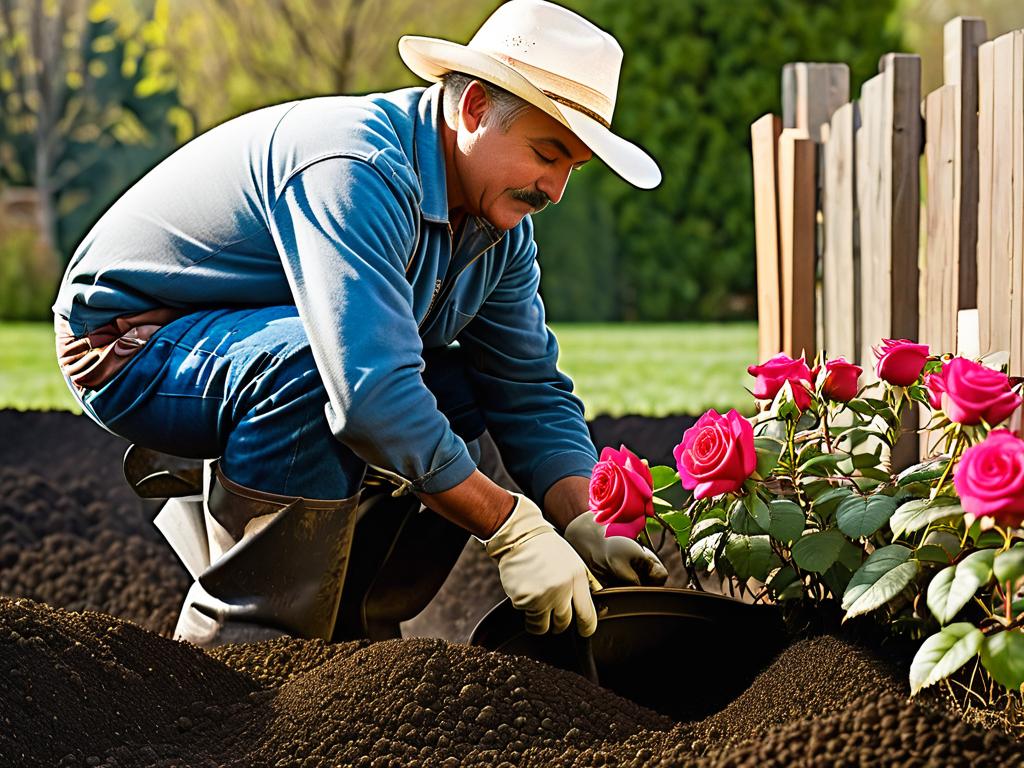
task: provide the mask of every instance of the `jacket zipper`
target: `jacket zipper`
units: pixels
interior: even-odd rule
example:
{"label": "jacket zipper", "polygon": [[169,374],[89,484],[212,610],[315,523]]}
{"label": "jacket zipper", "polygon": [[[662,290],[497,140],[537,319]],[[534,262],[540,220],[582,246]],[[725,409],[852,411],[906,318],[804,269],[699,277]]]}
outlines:
{"label": "jacket zipper", "polygon": [[[462,267],[459,270],[451,279],[448,283],[436,288],[432,296],[431,301],[425,314],[423,319],[418,326],[418,330],[422,329],[431,318],[431,313],[438,297],[446,295],[450,293],[455,283],[464,271],[474,264],[481,256],[496,246],[500,240],[490,244],[481,251]],[[449,233],[452,250],[454,250],[454,237],[449,223]]]}

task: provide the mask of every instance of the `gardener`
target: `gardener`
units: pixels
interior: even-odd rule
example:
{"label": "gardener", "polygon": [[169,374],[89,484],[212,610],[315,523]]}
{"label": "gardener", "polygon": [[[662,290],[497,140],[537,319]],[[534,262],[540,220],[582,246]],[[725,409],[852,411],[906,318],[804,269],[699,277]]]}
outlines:
{"label": "gardener", "polygon": [[[556,367],[558,347],[544,320],[531,214],[562,198],[569,175],[596,154],[624,179],[643,189],[659,184],[660,172],[651,157],[609,131],[622,53],[614,38],[575,14],[542,0],[514,0],[498,8],[467,46],[422,37],[402,37],[398,51],[412,71],[437,85],[363,97],[321,97],[268,107],[226,122],[178,150],[139,181],[101,217],[74,254],[55,304],[60,363],[85,411],[107,429],[147,448],[180,457],[219,458],[206,495],[205,531],[195,534],[209,561],[187,595],[175,635],[203,646],[285,633],[330,639],[337,617],[353,538],[363,548],[356,522],[366,507],[366,468],[399,484],[397,503],[427,508],[480,538],[497,563],[503,587],[535,633],[564,630],[575,618],[582,635],[595,631],[594,580],[663,583],[667,573],[654,554],[626,538],[607,538],[588,510],[588,477],[597,457],[571,383]],[[523,494],[506,491],[476,468],[486,428]],[[431,550],[406,559],[415,574],[431,571]]]}

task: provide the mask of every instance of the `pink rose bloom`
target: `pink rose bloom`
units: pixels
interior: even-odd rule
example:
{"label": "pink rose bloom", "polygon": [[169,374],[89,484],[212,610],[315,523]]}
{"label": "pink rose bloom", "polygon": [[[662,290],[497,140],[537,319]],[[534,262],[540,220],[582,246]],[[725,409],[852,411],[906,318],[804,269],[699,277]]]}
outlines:
{"label": "pink rose bloom", "polygon": [[925,381],[929,402],[933,408],[942,410],[951,421],[966,425],[978,424],[983,420],[992,427],[1003,421],[1021,405],[1022,398],[1011,390],[1010,382],[1006,375],[963,357],[956,357],[944,365],[940,372],[928,375]]}
{"label": "pink rose bloom", "polygon": [[785,353],[780,353],[760,365],[747,367],[748,373],[756,378],[752,393],[758,399],[772,400],[788,380],[791,384],[794,401],[802,411],[810,404],[811,396],[809,389],[812,385],[812,374],[804,358],[795,359],[788,357]]}
{"label": "pink rose bloom", "polygon": [[838,357],[825,363],[825,378],[822,385],[822,391],[825,396],[836,402],[846,402],[856,397],[858,390],[858,379],[862,372],[862,368],[846,361],[844,357]]}
{"label": "pink rose bloom", "polygon": [[996,524],[1006,527],[1019,527],[1024,519],[1024,442],[1007,430],[994,430],[980,443],[967,449],[960,459],[954,472],[954,485],[965,511],[977,517],[991,517]]}
{"label": "pink rose bloom", "polygon": [[929,355],[928,346],[903,339],[883,339],[881,346],[874,348],[874,354],[878,360],[876,371],[879,378],[895,386],[909,386],[915,382],[923,369]]}
{"label": "pink rose bloom", "polygon": [[621,444],[619,451],[607,446],[602,450],[599,461],[593,469],[589,486],[589,510],[593,512],[597,523],[606,526],[605,537],[624,536],[635,539],[646,524],[646,516],[653,516],[653,478],[649,468],[633,453]]}
{"label": "pink rose bloom", "polygon": [[693,490],[696,500],[737,491],[755,470],[757,461],[754,445],[753,429],[750,422],[733,409],[723,416],[712,409],[702,415],[695,425],[685,432],[681,443],[673,449],[683,488]]}

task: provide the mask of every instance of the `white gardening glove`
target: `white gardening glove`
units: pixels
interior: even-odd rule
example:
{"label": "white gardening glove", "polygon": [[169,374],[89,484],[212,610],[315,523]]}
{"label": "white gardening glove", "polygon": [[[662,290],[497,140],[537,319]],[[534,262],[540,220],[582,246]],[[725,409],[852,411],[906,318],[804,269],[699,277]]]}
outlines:
{"label": "white gardening glove", "polygon": [[572,520],[565,529],[564,536],[594,574],[605,584],[620,583],[630,585],[663,585],[668,577],[668,572],[654,552],[625,536],[605,536],[606,527],[595,521],[593,512],[587,511]]}
{"label": "white gardening glove", "polygon": [[602,588],[574,550],[543,517],[537,505],[521,494],[513,494],[516,502],[511,515],[492,537],[483,542],[487,552],[498,564],[501,582],[514,607],[526,612],[526,630],[535,634],[542,634],[551,629],[558,634],[571,624],[574,611],[579,632],[584,637],[594,634],[597,624],[597,615],[590,591]]}

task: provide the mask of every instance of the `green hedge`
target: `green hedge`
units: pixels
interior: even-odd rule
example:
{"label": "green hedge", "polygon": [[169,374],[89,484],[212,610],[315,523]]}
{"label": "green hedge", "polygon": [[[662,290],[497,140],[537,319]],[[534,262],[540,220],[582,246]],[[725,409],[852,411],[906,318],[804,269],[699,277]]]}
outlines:
{"label": "green hedge", "polygon": [[842,61],[851,66],[851,94],[858,93],[861,82],[876,73],[880,55],[899,48],[899,36],[893,28],[895,0],[731,0],[563,0],[617,37],[625,53],[614,125],[618,133],[645,146],[658,161],[666,178],[654,192],[635,190],[594,162],[573,178],[563,202],[535,218],[543,275],[542,292],[553,320],[644,320],[723,319],[754,316],[754,236],[749,124],[766,112],[781,113],[780,86],[782,66],[789,61]]}

